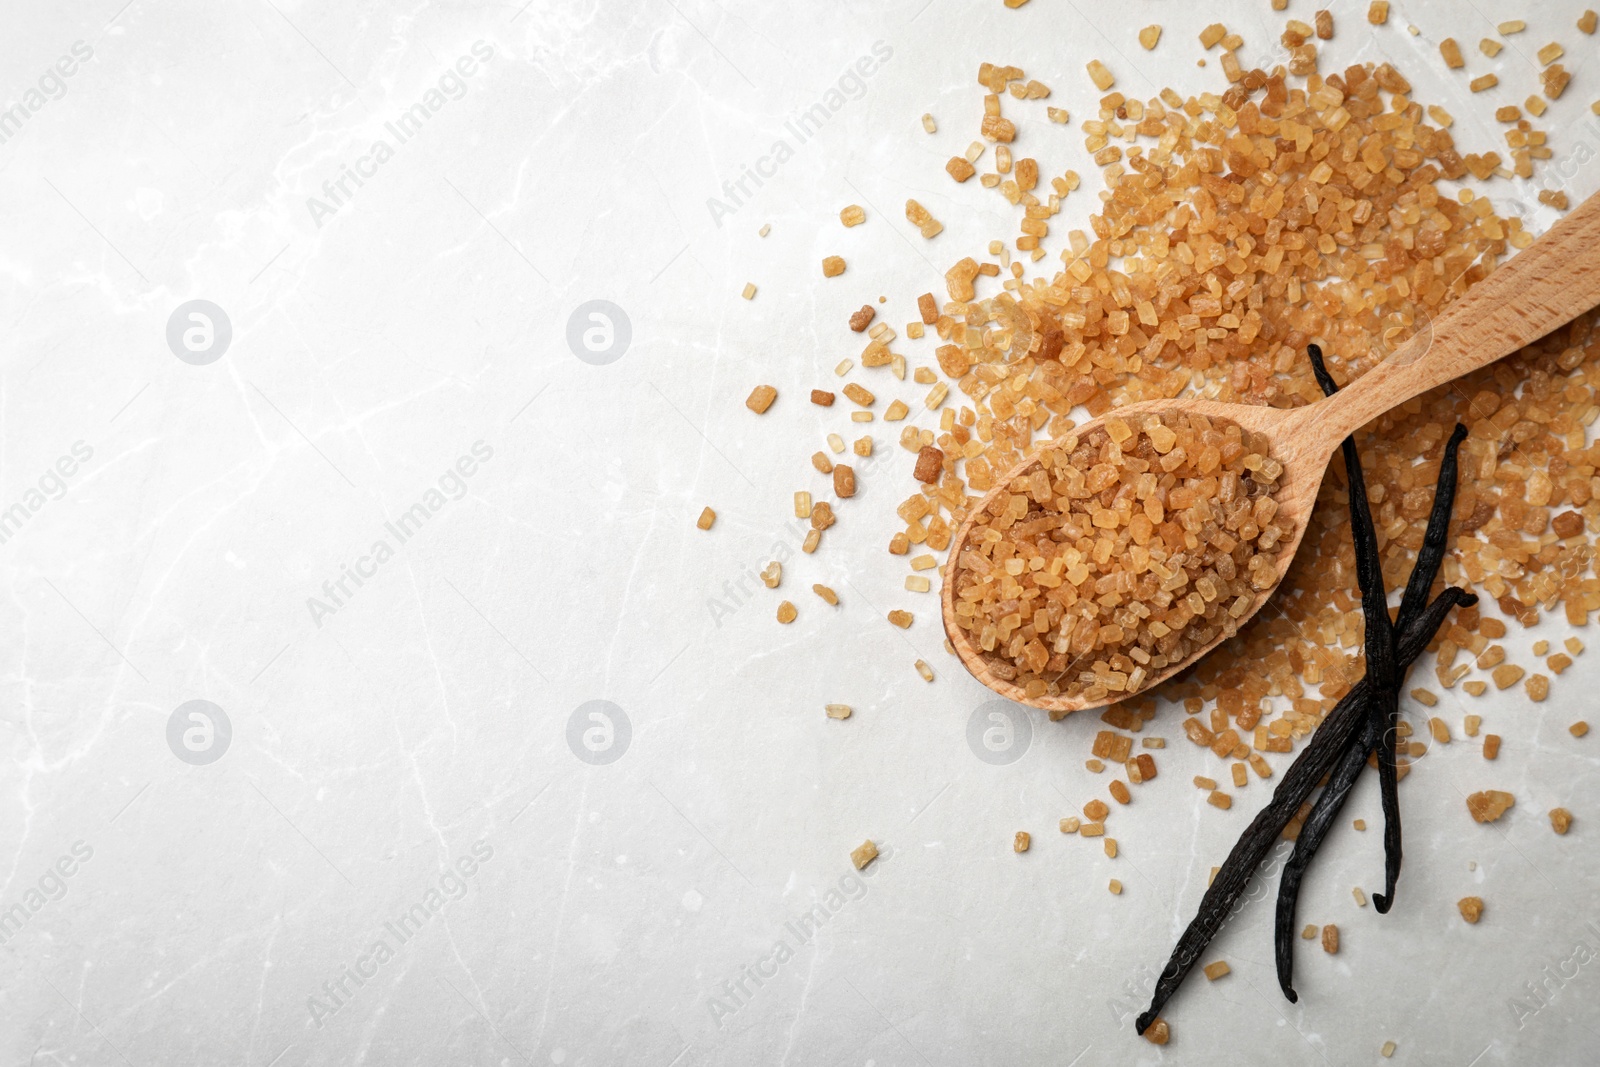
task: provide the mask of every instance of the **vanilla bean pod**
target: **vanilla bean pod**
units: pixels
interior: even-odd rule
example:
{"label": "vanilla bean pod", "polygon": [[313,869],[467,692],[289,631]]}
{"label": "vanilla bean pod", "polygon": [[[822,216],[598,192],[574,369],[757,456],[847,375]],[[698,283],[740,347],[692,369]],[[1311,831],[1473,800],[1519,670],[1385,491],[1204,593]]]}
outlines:
{"label": "vanilla bean pod", "polygon": [[1298,996],[1292,986],[1294,935],[1299,888],[1307,866],[1340,813],[1353,786],[1366,766],[1371,744],[1370,724],[1364,723],[1353,731],[1328,781],[1301,827],[1292,853],[1282,872],[1275,916],[1275,959],[1280,990],[1291,1003],[1297,1002]]}
{"label": "vanilla bean pod", "polygon": [[[1298,1001],[1291,982],[1297,895],[1307,867],[1337,817],[1378,740],[1370,718],[1366,729],[1354,731],[1342,756],[1300,830],[1293,853],[1282,871],[1276,914],[1275,953],[1279,987],[1289,1001]],[[1421,611],[1447,551],[1449,526],[1457,485],[1459,447],[1466,435],[1466,429],[1458,423],[1444,448],[1428,525],[1401,603],[1395,627],[1403,632]],[[1311,355],[1314,370],[1326,396],[1338,390],[1323,366],[1319,350],[1312,346]],[[1353,511],[1366,505],[1364,494],[1358,499],[1352,490],[1350,505]],[[1412,661],[1403,658],[1397,666],[1401,678]]]}
{"label": "vanilla bean pod", "polygon": [[[1405,595],[1411,609],[1391,625],[1364,482],[1353,442],[1345,442],[1346,465],[1349,470],[1353,528],[1366,627],[1368,672],[1326,716],[1299,757],[1291,765],[1266,807],[1256,815],[1217,873],[1156,984],[1150,1007],[1136,1020],[1137,1032],[1144,1033],[1219,931],[1259,863],[1318,784],[1338,770],[1329,787],[1347,779],[1352,785],[1370,747],[1385,748],[1379,741],[1387,733],[1391,769],[1393,757],[1391,705],[1397,705],[1398,688],[1405,669],[1423,652],[1454,606],[1476,604],[1476,595],[1451,586],[1419,612],[1417,606],[1429,591],[1445,552],[1456,477],[1456,451],[1465,431],[1458,425],[1448,444],[1427,534]],[[1319,844],[1348,792],[1349,785],[1329,800],[1313,832]],[[1312,366],[1326,392],[1336,388],[1323,365],[1320,350],[1311,345]],[[1386,848],[1386,863],[1393,854],[1393,875],[1398,873],[1398,804],[1394,804],[1394,852]],[[1301,867],[1316,849],[1313,842]],[[1295,999],[1283,976],[1286,995]],[[1287,975],[1280,955],[1280,975]]]}
{"label": "vanilla bean pod", "polygon": [[[1381,563],[1362,470],[1353,437],[1346,437],[1340,446],[1346,467],[1351,527],[1362,606],[1367,677],[1372,680],[1368,710],[1376,745],[1384,826],[1386,895],[1373,894],[1376,911],[1387,912],[1401,865],[1402,841],[1393,737],[1398,711],[1398,677]],[[1324,366],[1319,346],[1309,345],[1308,352],[1314,371],[1326,394],[1333,383]]]}
{"label": "vanilla bean pod", "polygon": [[[1142,1034],[1182,982],[1225,921],[1251,875],[1303,803],[1336,764],[1354,732],[1365,727],[1369,681],[1364,677],[1330,710],[1300,755],[1292,762],[1266,806],[1257,814],[1231,851],[1201,900],[1197,913],[1181,937],[1155,986],[1151,1006],[1136,1020],[1137,1031]],[[1425,610],[1412,627],[1400,631],[1398,658],[1406,663],[1421,655],[1454,606],[1476,604],[1476,595],[1448,586]]]}
{"label": "vanilla bean pod", "polygon": [[1445,445],[1435,489],[1433,506],[1415,564],[1402,599],[1397,625],[1403,627],[1409,614],[1413,616],[1422,609],[1447,552],[1450,520],[1456,495],[1459,463],[1458,452],[1467,435],[1466,427],[1458,422]]}
{"label": "vanilla bean pod", "polygon": [[[1376,741],[1369,727],[1353,732],[1343,755],[1300,830],[1293,853],[1283,869],[1277,906],[1276,959],[1280,989],[1292,1003],[1298,999],[1291,986],[1295,915],[1299,887],[1307,866],[1340,812]],[[1459,424],[1446,446],[1432,517],[1395,625],[1403,633],[1413,626],[1443,558],[1456,479],[1456,451],[1466,432]],[[1401,650],[1398,665],[1402,675],[1415,659]],[[1477,598],[1470,595],[1459,602],[1469,607]]]}

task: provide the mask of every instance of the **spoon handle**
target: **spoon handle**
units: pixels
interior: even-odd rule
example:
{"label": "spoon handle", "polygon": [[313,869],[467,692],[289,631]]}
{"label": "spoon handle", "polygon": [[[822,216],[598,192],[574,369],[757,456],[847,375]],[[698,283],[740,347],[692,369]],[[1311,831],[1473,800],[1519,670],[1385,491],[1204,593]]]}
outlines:
{"label": "spoon handle", "polygon": [[1600,194],[1595,194],[1571,211],[1543,236],[1473,286],[1433,323],[1427,325],[1383,362],[1317,407],[1326,409],[1316,421],[1330,448],[1347,434],[1423,392],[1489,364],[1552,332],[1600,303]]}

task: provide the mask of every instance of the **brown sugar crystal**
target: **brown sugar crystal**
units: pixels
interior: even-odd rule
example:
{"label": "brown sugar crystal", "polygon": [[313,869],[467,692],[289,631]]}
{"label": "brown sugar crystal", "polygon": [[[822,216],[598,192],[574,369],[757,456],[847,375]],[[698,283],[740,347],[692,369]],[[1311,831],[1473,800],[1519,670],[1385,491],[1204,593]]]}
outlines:
{"label": "brown sugar crystal", "polygon": [[1574,511],[1569,510],[1553,517],[1551,521],[1551,529],[1559,539],[1566,539],[1581,535],[1585,530],[1585,522],[1583,516]]}
{"label": "brown sugar crystal", "polygon": [[1092,747],[1092,752],[1095,757],[1123,764],[1128,758],[1131,752],[1132,739],[1124,735],[1108,730],[1101,730],[1096,734]]}
{"label": "brown sugar crystal", "polygon": [[856,383],[851,383],[844,386],[843,391],[847,397],[855,403],[863,407],[871,407],[875,402],[875,394]]}
{"label": "brown sugar crystal", "polygon": [[1467,799],[1467,806],[1474,820],[1480,823],[1494,822],[1516,803],[1511,793],[1495,790],[1488,790],[1471,794]]}
{"label": "brown sugar crystal", "polygon": [[947,173],[958,183],[966,182],[976,173],[976,169],[971,162],[961,156],[951,156],[945,166]]}
{"label": "brown sugar crystal", "polygon": [[777,390],[769,385],[757,385],[746,400],[746,406],[755,413],[762,414],[768,410],[776,398]]}
{"label": "brown sugar crystal", "polygon": [[1093,699],[1142,689],[1147,678],[1234,630],[1260,593],[1276,584],[1276,547],[1294,531],[1278,514],[1273,494],[1282,469],[1266,443],[1231,422],[1172,413],[1148,417],[1136,427],[1113,416],[1084,436],[1073,433],[1043,449],[1038,466],[1020,476],[979,514],[957,562],[955,620],[998,670],[1034,695],[1065,694]]}
{"label": "brown sugar crystal", "polygon": [[844,464],[835,465],[832,475],[835,495],[842,499],[854,496],[856,491],[856,482],[853,468]]}
{"label": "brown sugar crystal", "polygon": [[921,448],[918,452],[916,463],[913,473],[913,477],[920,482],[931,484],[938,482],[945,458],[942,450],[933,446],[929,445]]}
{"label": "brown sugar crystal", "polygon": [[942,224],[922,205],[914,199],[907,199],[905,207],[906,219],[918,227],[921,234],[924,238],[932,238],[943,230]]}
{"label": "brown sugar crystal", "polygon": [[1014,123],[998,115],[986,115],[983,119],[980,126],[980,132],[986,139],[1003,143],[1010,143],[1016,137],[1016,127]]}

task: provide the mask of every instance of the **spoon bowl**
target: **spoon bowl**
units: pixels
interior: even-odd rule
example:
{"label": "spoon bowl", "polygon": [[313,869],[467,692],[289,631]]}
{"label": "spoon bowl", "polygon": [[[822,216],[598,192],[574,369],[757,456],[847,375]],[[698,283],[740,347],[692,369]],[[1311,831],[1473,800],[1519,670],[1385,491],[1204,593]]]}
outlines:
{"label": "spoon bowl", "polygon": [[[1140,693],[1184,670],[1239,629],[1264,606],[1283,579],[1304,536],[1331,455],[1345,436],[1421,393],[1501,359],[1600,304],[1600,197],[1599,193],[1578,206],[1542,237],[1458,298],[1437,321],[1429,323],[1382,362],[1330,398],[1297,408],[1276,408],[1183,398],[1142,402],[1116,408],[1074,430],[1081,437],[1114,415],[1130,423],[1154,413],[1183,413],[1228,420],[1270,441],[1272,457],[1284,466],[1274,494],[1280,516],[1293,520],[1294,532],[1279,544],[1274,584],[1256,595],[1248,610],[1205,647],[1147,677]],[[941,591],[941,608],[946,635],[966,669],[988,688],[1015,702],[1060,714],[1102,706],[1137,695],[1128,691],[1096,699],[1060,694],[1029,698],[1020,686],[998,675],[994,653],[985,653],[955,621],[956,582],[961,554],[982,508],[1041,464],[1037,452],[1010,469],[967,515],[952,538]]]}
{"label": "spoon bowl", "polygon": [[[1232,634],[1263,606],[1287,571],[1307,527],[1328,459],[1328,453],[1306,448],[1290,449],[1287,443],[1319,440],[1301,432],[1302,425],[1318,418],[1320,405],[1284,409],[1201,400],[1143,402],[1119,407],[1073,431],[1080,435],[1089,434],[1113,415],[1137,426],[1143,416],[1177,411],[1231,421],[1253,434],[1260,434],[1273,442],[1272,457],[1284,465],[1274,497],[1278,505],[1277,515],[1293,522],[1293,532],[1276,546],[1278,557],[1274,585],[1257,593],[1246,614],[1227,627],[1215,643],[1193,651],[1186,659],[1150,674],[1143,689],[1151,688],[1185,669]],[[997,494],[1039,467],[1041,458],[1035,453],[1011,468],[977,507],[973,507],[952,538],[946,577],[941,588],[941,605],[946,634],[967,670],[982,683],[1007,699],[1048,711],[1061,713],[1103,706],[1134,694],[1116,694],[1097,700],[1063,694],[1029,699],[1021,686],[996,674],[994,654],[982,651],[969,632],[955,623],[956,584],[954,577],[960,555],[982,509]]]}

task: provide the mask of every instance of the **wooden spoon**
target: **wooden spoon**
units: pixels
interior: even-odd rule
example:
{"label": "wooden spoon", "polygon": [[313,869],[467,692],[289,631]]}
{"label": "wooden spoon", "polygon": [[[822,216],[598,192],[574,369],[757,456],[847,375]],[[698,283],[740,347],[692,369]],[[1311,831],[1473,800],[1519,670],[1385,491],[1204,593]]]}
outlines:
{"label": "wooden spoon", "polygon": [[[1266,436],[1284,469],[1277,489],[1278,515],[1294,521],[1294,534],[1278,545],[1277,582],[1258,595],[1235,629],[1263,606],[1282,579],[1305,532],[1330,456],[1348,434],[1419,394],[1503,358],[1600,305],[1600,193],[1566,215],[1549,232],[1472,287],[1384,361],[1332,396],[1307,406],[1285,409],[1182,398],[1123,405],[1078,428],[1080,435],[1097,428],[1107,415],[1126,419],[1156,412],[1188,413],[1231,420],[1248,431]],[[981,683],[1010,700],[1049,711],[1066,712],[1102,706],[1135,695],[1121,692],[1096,700],[1064,695],[1027,698],[1019,686],[996,675],[989,657],[955,621],[955,576],[960,555],[980,509],[1040,464],[1036,454],[1012,468],[969,514],[952,539],[941,596],[945,631],[963,664]],[[1147,679],[1145,690],[1186,668],[1235,631],[1226,629],[1217,641]]]}

